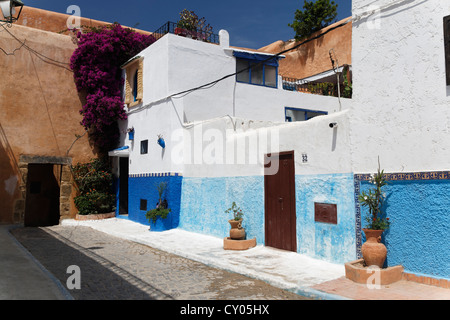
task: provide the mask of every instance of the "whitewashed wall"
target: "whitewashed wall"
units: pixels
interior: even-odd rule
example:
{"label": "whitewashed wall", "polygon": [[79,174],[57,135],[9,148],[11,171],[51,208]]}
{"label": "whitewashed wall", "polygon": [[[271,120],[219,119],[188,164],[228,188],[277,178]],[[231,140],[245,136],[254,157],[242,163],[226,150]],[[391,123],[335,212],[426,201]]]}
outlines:
{"label": "whitewashed wall", "polygon": [[[362,19],[353,22],[352,40],[354,45],[352,51],[353,79],[353,98],[351,122],[352,129],[351,134],[352,152],[355,172],[373,172],[377,166],[377,156],[380,156],[381,166],[389,172],[440,170],[449,170],[450,148],[450,88],[446,87],[443,32],[443,17],[450,14],[450,2],[441,0],[415,1],[391,1],[353,0],[353,16],[360,15]],[[367,10],[371,11],[378,8],[383,9],[374,15],[363,15]]]}
{"label": "whitewashed wall", "polygon": [[[348,110],[329,115],[316,117],[308,121],[287,123],[276,123],[265,121],[250,121],[242,118],[224,117],[196,123],[184,130],[184,150],[175,150],[184,154],[184,177],[213,177],[258,176],[264,175],[264,154],[294,150],[295,174],[300,175],[331,174],[347,173],[351,172],[351,161],[349,139],[349,127]],[[334,128],[330,128],[329,123],[339,124]]]}
{"label": "whitewashed wall", "polygon": [[[144,85],[143,103],[129,110],[128,120],[120,124],[122,131],[132,127],[135,129],[135,139],[132,143],[123,133],[122,144],[130,146],[130,174],[164,172],[183,172],[181,157],[183,153],[171,149],[181,144],[180,129],[197,121],[206,120],[224,116],[233,116],[249,121],[265,121],[278,122],[286,126],[284,108],[287,107],[326,111],[331,114],[341,109],[348,109],[351,103],[350,99],[341,99],[342,107],[337,98],[320,96],[282,90],[281,78],[278,83],[279,89],[240,83],[236,83],[236,77],[232,76],[210,87],[201,89],[190,93],[167,98],[169,96],[211,82],[236,71],[235,59],[229,48],[168,34],[138,55],[144,57]],[[140,140],[149,139],[149,149],[146,155],[140,155]],[[162,134],[166,141],[166,150],[162,149],[156,142],[158,134]],[[291,140],[292,134],[286,134],[287,140]],[[330,133],[333,131],[325,128],[325,132]]]}

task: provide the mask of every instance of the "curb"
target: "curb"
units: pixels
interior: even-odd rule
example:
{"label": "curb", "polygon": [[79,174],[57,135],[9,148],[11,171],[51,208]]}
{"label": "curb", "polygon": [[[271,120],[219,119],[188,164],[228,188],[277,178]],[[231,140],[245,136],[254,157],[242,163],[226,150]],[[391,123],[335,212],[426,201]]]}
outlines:
{"label": "curb", "polygon": [[60,292],[65,300],[74,300],[73,296],[71,295],[58,279],[41,264],[23,245],[12,235],[10,231],[12,230],[21,227],[18,225],[11,225],[7,227],[7,234],[26,256],[37,265],[42,272],[57,286],[60,291]]}

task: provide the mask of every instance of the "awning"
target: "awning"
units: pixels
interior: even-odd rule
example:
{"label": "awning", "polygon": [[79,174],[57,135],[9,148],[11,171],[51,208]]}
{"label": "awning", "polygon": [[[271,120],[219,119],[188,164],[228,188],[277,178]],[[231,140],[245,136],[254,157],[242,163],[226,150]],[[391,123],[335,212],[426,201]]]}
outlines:
{"label": "awning", "polygon": [[118,148],[108,152],[108,155],[112,157],[114,156],[119,157],[129,157],[129,146],[124,146],[119,148]]}
{"label": "awning", "polygon": [[233,50],[233,55],[237,58],[253,61],[256,63],[264,61],[264,64],[275,66],[278,66],[278,60],[284,58],[284,56],[278,56],[271,54],[246,51],[238,50]]}

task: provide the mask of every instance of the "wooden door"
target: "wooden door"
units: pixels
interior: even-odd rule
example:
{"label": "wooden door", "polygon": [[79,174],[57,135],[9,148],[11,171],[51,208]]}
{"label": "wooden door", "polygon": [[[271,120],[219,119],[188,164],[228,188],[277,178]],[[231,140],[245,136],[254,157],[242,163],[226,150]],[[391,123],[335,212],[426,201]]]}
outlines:
{"label": "wooden door", "polygon": [[[290,151],[277,154],[270,154],[265,156],[270,159],[271,162],[265,165],[265,244],[272,247],[296,252],[297,248],[296,233],[295,185],[294,151]],[[278,166],[278,170],[273,171],[273,166]]]}

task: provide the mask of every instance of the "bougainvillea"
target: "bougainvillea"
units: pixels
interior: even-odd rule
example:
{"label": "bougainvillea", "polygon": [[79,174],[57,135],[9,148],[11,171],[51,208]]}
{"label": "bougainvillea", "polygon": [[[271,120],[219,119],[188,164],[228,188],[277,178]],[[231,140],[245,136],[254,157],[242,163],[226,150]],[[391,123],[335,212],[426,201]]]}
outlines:
{"label": "bougainvillea", "polygon": [[154,36],[141,34],[115,23],[115,24],[100,28],[91,28],[86,32],[77,32],[77,39],[78,47],[74,52],[71,58],[71,68],[74,73],[75,83],[78,91],[86,96],[86,102],[80,111],[83,116],[81,123],[85,129],[89,131],[91,139],[102,150],[107,150],[116,147],[120,135],[117,120],[126,120],[127,116],[124,110],[124,104],[121,91],[123,84],[121,65],[147,47],[155,41]]}

